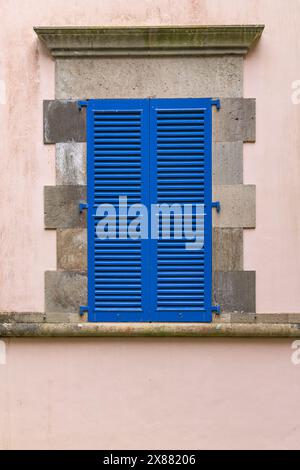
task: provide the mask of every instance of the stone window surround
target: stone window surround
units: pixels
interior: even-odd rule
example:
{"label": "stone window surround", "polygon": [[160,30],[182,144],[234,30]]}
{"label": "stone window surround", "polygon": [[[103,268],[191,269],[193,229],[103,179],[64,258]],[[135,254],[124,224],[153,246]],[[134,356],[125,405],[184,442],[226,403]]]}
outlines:
{"label": "stone window surround", "polygon": [[[89,323],[68,308],[68,301],[56,311],[54,289],[70,290],[76,310],[81,301],[80,290],[86,289],[85,230],[85,217],[78,214],[78,202],[85,198],[84,172],[81,163],[85,138],[85,112],[79,113],[74,100],[44,101],[44,143],[56,144],[56,187],[45,187],[45,228],[57,230],[57,253],[58,271],[46,272],[46,313],[24,313],[4,312],[0,314],[0,336],[212,336],[251,337],[298,336],[300,314],[255,314],[255,272],[243,272],[243,229],[255,228],[255,187],[251,185],[245,186],[242,179],[242,152],[243,142],[255,142],[255,100],[229,97],[221,99],[221,112],[214,115],[213,158],[214,198],[221,199],[223,209],[220,215],[214,215],[214,228],[213,241],[215,252],[226,251],[225,256],[215,257],[214,263],[217,267],[214,277],[214,297],[217,302],[221,298],[225,311],[210,324],[169,324]],[[34,28],[38,36],[46,45],[55,59],[96,58],[100,60],[110,57],[204,57],[208,59],[214,56],[244,57],[260,38],[264,26],[215,26],[110,28],[60,27],[48,27]],[[243,296],[238,300],[223,295],[233,287]],[[69,167],[70,151],[74,161],[80,164]],[[68,126],[55,125],[63,119]],[[222,162],[215,157],[222,154]],[[76,249],[76,257],[72,248]]]}

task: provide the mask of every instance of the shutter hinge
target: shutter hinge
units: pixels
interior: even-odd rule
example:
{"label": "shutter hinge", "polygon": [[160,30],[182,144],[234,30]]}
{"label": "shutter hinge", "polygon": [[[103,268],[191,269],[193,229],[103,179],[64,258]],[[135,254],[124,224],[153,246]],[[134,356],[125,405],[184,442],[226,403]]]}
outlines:
{"label": "shutter hinge", "polygon": [[216,106],[216,109],[219,111],[221,107],[220,100],[221,99],[215,99],[213,100],[212,101],[212,106]]}
{"label": "shutter hinge", "polygon": [[86,203],[79,203],[79,212],[81,213],[84,211],[82,210],[87,210],[88,208],[88,204]]}
{"label": "shutter hinge", "polygon": [[88,312],[88,306],[80,306],[79,310],[80,316],[84,316],[84,314]]}
{"label": "shutter hinge", "polygon": [[216,314],[216,315],[220,315],[221,311],[220,306],[212,306],[212,312]]}
{"label": "shutter hinge", "polygon": [[220,212],[221,208],[220,202],[218,201],[214,202],[212,202],[212,208],[215,208],[218,214]]}
{"label": "shutter hinge", "polygon": [[83,109],[81,108],[83,107],[87,107],[88,103],[88,101],[86,100],[79,100],[81,101],[77,101],[77,105],[79,110]]}

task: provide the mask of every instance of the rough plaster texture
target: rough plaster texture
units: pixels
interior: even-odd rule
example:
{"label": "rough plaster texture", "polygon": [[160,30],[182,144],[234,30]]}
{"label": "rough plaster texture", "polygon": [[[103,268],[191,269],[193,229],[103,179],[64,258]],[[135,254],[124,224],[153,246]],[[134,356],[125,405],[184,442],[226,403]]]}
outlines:
{"label": "rough plaster texture", "polygon": [[291,364],[291,340],[203,339],[153,339],[149,338],[121,339],[32,339],[26,338],[6,340],[7,366],[0,366],[0,449],[7,449],[233,449],[299,449],[299,430],[300,410],[298,404],[300,392],[299,367]]}
{"label": "rough plaster texture", "polygon": [[118,58],[84,59],[57,59],[56,72],[56,99],[111,98],[181,97],[199,97],[218,96],[238,97],[242,96],[243,84],[243,57],[207,57],[185,58],[180,56],[172,58]]}
{"label": "rough plaster texture", "polygon": [[86,143],[81,143],[70,142],[68,143],[60,143],[56,144],[56,185],[86,185]]}

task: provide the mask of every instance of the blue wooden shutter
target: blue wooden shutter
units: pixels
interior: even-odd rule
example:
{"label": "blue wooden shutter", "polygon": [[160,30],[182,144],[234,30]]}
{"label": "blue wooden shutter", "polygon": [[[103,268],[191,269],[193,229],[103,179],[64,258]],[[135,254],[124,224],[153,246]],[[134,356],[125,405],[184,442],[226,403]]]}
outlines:
{"label": "blue wooden shutter", "polygon": [[[211,178],[211,99],[147,99],[143,100],[91,100],[87,102],[87,179],[88,193],[88,309],[90,321],[152,321],[197,322],[211,320],[211,239],[212,235],[211,206],[212,187]],[[99,204],[110,204],[117,206],[121,195],[128,197],[128,204],[141,203],[148,207],[150,227],[151,204],[172,203],[205,204],[204,248],[194,251],[186,250],[186,240],[174,240],[155,239],[136,240],[128,239],[100,240],[96,235],[96,225],[102,219],[96,216],[96,209]]]}
{"label": "blue wooden shutter", "polygon": [[90,100],[87,107],[88,153],[87,183],[88,187],[88,302],[89,320],[94,321],[137,321],[146,320],[145,311],[149,304],[147,297],[148,282],[146,265],[147,259],[146,240],[118,239],[100,240],[96,235],[96,225],[102,219],[96,216],[96,209],[101,204],[112,204],[117,208],[120,196],[127,196],[128,205],[139,203],[148,204],[148,196],[149,185],[148,181],[149,147],[148,100]]}
{"label": "blue wooden shutter", "polygon": [[212,183],[211,168],[211,99],[153,99],[151,103],[150,121],[152,126],[151,139],[151,203],[184,204],[205,204],[204,245],[201,250],[191,251],[186,249],[186,239],[179,240],[173,239],[165,240],[160,237],[157,241],[151,240],[152,250],[152,287],[151,296],[153,316],[152,321],[196,322],[211,320],[211,227],[212,223],[211,216]]}

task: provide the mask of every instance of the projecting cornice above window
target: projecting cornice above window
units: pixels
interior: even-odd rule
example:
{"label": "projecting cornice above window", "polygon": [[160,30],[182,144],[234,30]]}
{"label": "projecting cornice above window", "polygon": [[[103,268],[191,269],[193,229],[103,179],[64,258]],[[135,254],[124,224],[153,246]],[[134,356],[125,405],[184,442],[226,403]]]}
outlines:
{"label": "projecting cornice above window", "polygon": [[130,56],[176,56],[180,55],[187,56],[216,55],[246,55],[261,37],[264,27],[263,25],[236,25],[232,26],[180,26],[138,27],[34,27],[34,30],[40,39],[47,47],[54,57],[65,57]]}

